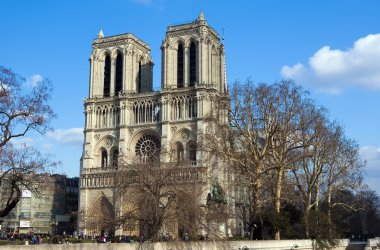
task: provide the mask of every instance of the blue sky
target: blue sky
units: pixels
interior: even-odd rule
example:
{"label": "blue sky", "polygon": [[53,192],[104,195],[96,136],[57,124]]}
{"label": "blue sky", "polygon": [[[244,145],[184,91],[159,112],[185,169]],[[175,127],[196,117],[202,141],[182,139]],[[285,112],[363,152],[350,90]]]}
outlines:
{"label": "blue sky", "polygon": [[296,0],[228,1],[170,0],[58,1],[41,0],[37,1],[1,0],[0,5],[1,14],[0,49],[0,64],[26,77],[30,83],[44,77],[51,79],[55,88],[51,103],[58,117],[52,124],[56,131],[43,136],[32,135],[19,141],[38,146],[42,151],[55,155],[55,160],[63,162],[58,171],[71,176],[79,176],[79,161],[82,151],[82,132],[84,123],[83,108],[83,98],[88,95],[89,59],[92,41],[101,28],[106,36],[130,32],[150,44],[155,63],[154,72],[154,87],[160,87],[160,47],[167,25],[194,20],[202,9],[209,24],[225,37],[228,83],[249,78],[256,82],[272,82],[291,77],[310,91],[313,98],[330,111],[331,118],[344,124],[347,136],[357,139],[361,147],[361,156],[367,161],[366,182],[380,193],[380,18],[379,13],[380,1]]}

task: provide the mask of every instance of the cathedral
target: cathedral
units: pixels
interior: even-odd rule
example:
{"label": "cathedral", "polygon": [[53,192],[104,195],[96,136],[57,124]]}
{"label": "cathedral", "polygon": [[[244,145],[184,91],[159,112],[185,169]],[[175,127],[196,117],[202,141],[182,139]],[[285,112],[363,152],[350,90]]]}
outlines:
{"label": "cathedral", "polygon": [[[89,96],[84,101],[85,126],[84,131],[84,143],[80,171],[80,206],[79,229],[88,235],[91,230],[84,215],[101,197],[106,197],[113,209],[118,210],[118,205],[115,188],[115,176],[121,168],[120,163],[133,164],[137,161],[148,162],[151,157],[158,154],[163,150],[175,149],[175,157],[160,156],[160,162],[176,161],[182,163],[177,177],[193,183],[199,182],[210,190],[199,198],[205,201],[212,188],[210,181],[204,180],[201,173],[214,171],[218,174],[218,170],[210,170],[204,153],[200,148],[200,139],[207,127],[207,117],[212,111],[212,98],[227,96],[227,87],[224,45],[218,33],[209,25],[202,12],[193,22],[168,26],[161,47],[161,84],[159,92],[153,90],[153,63],[149,45],[130,33],[105,37],[101,30],[92,44],[92,52],[89,60],[90,64]],[[121,228],[116,234],[126,234],[125,229]]]}

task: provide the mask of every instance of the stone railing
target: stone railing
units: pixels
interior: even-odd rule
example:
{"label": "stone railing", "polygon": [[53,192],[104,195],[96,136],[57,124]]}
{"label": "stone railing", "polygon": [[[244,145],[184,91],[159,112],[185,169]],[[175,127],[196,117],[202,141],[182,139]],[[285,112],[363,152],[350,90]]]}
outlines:
{"label": "stone railing", "polygon": [[[82,187],[90,188],[111,187],[115,185],[115,178],[117,178],[118,183],[127,183],[129,184],[147,182],[156,180],[157,181],[164,181],[167,185],[193,183],[203,183],[207,181],[207,167],[195,167],[191,165],[185,165],[176,166],[174,165],[169,167],[148,168],[142,167],[141,173],[139,172],[139,167],[133,168],[126,168],[126,167],[117,169],[115,168],[95,168],[83,169],[80,182]],[[188,164],[195,164],[195,162],[188,162]]]}

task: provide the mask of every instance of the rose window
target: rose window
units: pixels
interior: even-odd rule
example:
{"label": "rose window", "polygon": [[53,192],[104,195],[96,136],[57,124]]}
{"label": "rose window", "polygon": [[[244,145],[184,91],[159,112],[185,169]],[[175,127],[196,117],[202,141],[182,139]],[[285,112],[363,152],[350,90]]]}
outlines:
{"label": "rose window", "polygon": [[136,155],[137,156],[143,161],[145,162],[151,160],[152,160],[159,155],[160,151],[160,141],[153,135],[143,135],[137,142],[135,147],[135,151]]}

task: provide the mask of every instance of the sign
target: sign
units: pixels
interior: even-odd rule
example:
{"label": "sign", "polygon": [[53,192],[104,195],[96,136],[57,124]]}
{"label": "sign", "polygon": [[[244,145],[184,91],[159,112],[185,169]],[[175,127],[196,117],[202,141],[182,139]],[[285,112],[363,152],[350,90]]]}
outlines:
{"label": "sign", "polygon": [[30,221],[20,221],[20,228],[30,227]]}
{"label": "sign", "polygon": [[25,198],[30,198],[32,194],[30,190],[22,190],[22,197]]}

